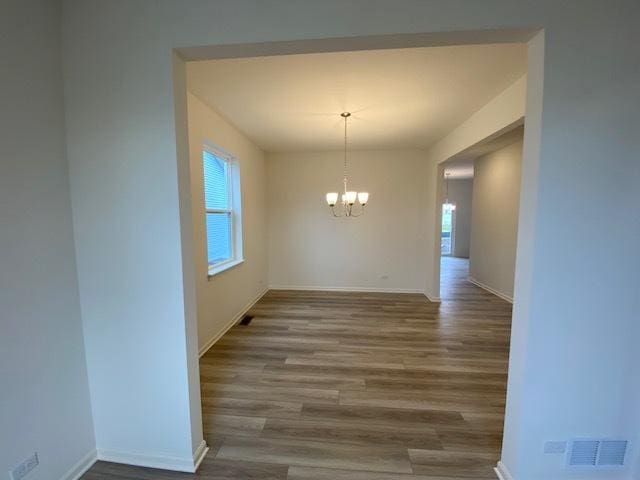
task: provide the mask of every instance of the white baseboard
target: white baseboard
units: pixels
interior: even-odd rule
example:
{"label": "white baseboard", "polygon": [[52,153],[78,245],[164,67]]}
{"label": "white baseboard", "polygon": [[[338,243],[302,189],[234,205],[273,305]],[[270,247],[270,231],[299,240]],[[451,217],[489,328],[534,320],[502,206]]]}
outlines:
{"label": "white baseboard", "polygon": [[441,303],[441,298],[439,297],[431,296],[425,292],[424,293],[425,296],[430,302],[435,303]]}
{"label": "white baseboard", "polygon": [[469,275],[468,281],[481,288],[493,294],[510,303],[513,303],[513,298],[485,284],[470,276]]}
{"label": "white baseboard", "polygon": [[494,469],[495,472],[499,480],[514,480],[513,476],[511,475],[506,466],[502,461],[499,461]]}
{"label": "white baseboard", "polygon": [[209,451],[209,447],[203,439],[202,441],[194,453],[194,472],[197,471],[200,465]]}
{"label": "white baseboard", "polygon": [[61,477],[61,480],[78,480],[97,460],[97,453],[95,449],[93,449],[84,456]]}
{"label": "white baseboard", "polygon": [[192,457],[177,457],[158,454],[147,454],[98,449],[97,452],[97,459],[99,460],[129,465],[190,473],[194,473],[204,458],[209,449],[203,440],[194,453]]}
{"label": "white baseboard", "polygon": [[[505,464],[501,461],[499,461],[494,469],[495,474],[499,480],[515,480],[515,478],[509,471]],[[572,479],[579,480],[587,480],[587,478],[593,479],[594,477],[586,477],[581,476],[579,477],[571,476]],[[546,479],[558,478],[554,476],[544,477]],[[628,480],[636,480],[636,477],[629,477]],[[601,475],[607,471],[600,471]],[[608,477],[598,477],[601,478],[609,478]],[[621,478],[620,476],[615,478]],[[536,477],[539,478],[544,478],[542,477]]]}
{"label": "white baseboard", "polygon": [[337,287],[315,286],[278,285],[270,285],[268,290],[286,290],[309,291],[347,292],[376,293],[406,293],[413,294],[415,293],[424,294],[424,290],[414,289],[379,288],[363,287]]}
{"label": "white baseboard", "polygon": [[204,344],[199,350],[199,357],[201,357],[230,329],[267,293],[270,288],[265,288],[262,292],[247,304],[217,333]]}

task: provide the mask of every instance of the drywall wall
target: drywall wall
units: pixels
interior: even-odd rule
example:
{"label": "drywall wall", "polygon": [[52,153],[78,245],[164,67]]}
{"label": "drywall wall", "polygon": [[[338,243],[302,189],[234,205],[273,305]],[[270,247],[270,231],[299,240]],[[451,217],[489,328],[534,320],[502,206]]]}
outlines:
{"label": "drywall wall", "polygon": [[40,464],[28,477],[34,480],[65,479],[93,462],[95,449],[78,293],[64,137],[64,119],[60,41],[60,5],[56,2],[32,0],[4,2],[0,23],[0,62],[3,66],[0,80],[0,245],[0,477],[6,478],[9,471],[34,453],[38,453]]}
{"label": "drywall wall", "polygon": [[448,181],[448,195],[449,201],[455,204],[456,208],[454,218],[454,238],[452,255],[458,257],[469,258],[470,252],[471,228],[471,222],[473,206],[472,198],[473,194],[474,183],[474,179],[454,179]]}
{"label": "drywall wall", "polygon": [[177,161],[177,176],[178,184],[184,186],[178,190],[178,201],[180,220],[186,224],[180,230],[180,251],[182,262],[182,278],[184,319],[186,350],[186,363],[188,406],[188,415],[191,437],[192,457],[185,461],[186,466],[183,470],[194,471],[208,451],[208,446],[203,439],[202,408],[201,402],[198,345],[198,337],[196,287],[196,277],[194,257],[194,234],[192,226],[192,203],[190,187],[191,174],[188,155],[188,112],[187,89],[187,74],[182,58],[174,51],[172,57],[173,89],[175,116],[176,155],[181,161]]}
{"label": "drywall wall", "polygon": [[342,186],[343,152],[271,154],[267,155],[269,220],[269,288],[305,288],[410,291],[421,292],[424,284],[425,225],[421,215],[425,203],[426,165],[423,152],[418,150],[401,150],[397,151],[349,151],[350,188],[371,193],[364,216],[353,218],[334,218],[325,201],[325,193],[333,191],[339,192]]}
{"label": "drywall wall", "polygon": [[[199,400],[196,303],[188,157],[185,72],[180,59],[167,48],[159,64],[156,57],[138,51],[133,61],[134,44],[146,37],[138,29],[137,40],[119,44],[117,57],[133,62],[127,67],[113,69],[113,57],[107,55],[87,70],[83,51],[95,35],[108,34],[100,43],[115,46],[127,36],[110,31],[118,22],[108,16],[124,12],[115,7],[95,25],[81,21],[92,32],[78,32],[75,14],[87,20],[85,7],[100,7],[81,2],[64,4],[63,13],[63,47],[66,71],[64,85],[68,160],[81,313],[98,459],[191,472],[205,451]],[[85,88],[100,78],[107,88]],[[178,228],[181,218],[186,224],[184,229]],[[176,163],[177,151],[184,160]]]}
{"label": "drywall wall", "polygon": [[[242,134],[194,95],[188,94],[189,143],[194,231],[194,256],[197,292],[198,332],[198,345],[200,350],[210,345],[210,341],[219,337],[231,323],[265,292],[267,285],[267,220],[266,173],[264,153]],[[208,274],[203,187],[202,149],[204,144],[214,145],[234,156],[239,164],[241,183],[244,263],[208,278]]]}
{"label": "drywall wall", "polygon": [[[219,46],[196,51],[222,55],[350,49],[452,42],[507,41],[522,37],[520,29],[544,29],[545,38],[529,48],[530,64],[539,69],[527,79],[527,122],[522,169],[531,175],[522,191],[517,260],[511,364],[517,374],[509,376],[503,462],[517,480],[566,479],[577,476],[566,469],[562,456],[542,454],[543,441],[589,435],[632,436],[638,433],[639,378],[629,368],[640,363],[640,352],[634,342],[640,335],[640,324],[637,320],[640,225],[636,210],[640,200],[639,142],[640,76],[636,51],[628,47],[640,43],[637,25],[640,7],[636,0],[616,0],[615,5],[597,0],[537,1],[488,0],[484,2],[438,0],[389,2],[364,0],[311,2],[193,1],[186,3],[169,0],[112,3],[95,0],[66,0],[64,10],[66,105],[69,155],[80,289],[85,324],[97,325],[99,317],[112,326],[103,337],[104,347],[124,350],[127,364],[118,361],[104,381],[118,391],[147,374],[152,388],[132,404],[133,415],[150,395],[177,418],[188,406],[165,399],[155,387],[161,374],[165,385],[176,385],[173,366],[179,344],[185,346],[185,288],[181,272],[180,227],[192,229],[191,217],[178,217],[179,192],[190,191],[189,181],[178,177],[176,161],[189,162],[175,141],[171,49],[193,46]],[[174,426],[153,408],[148,417],[153,428],[134,417],[130,423],[142,449],[158,445]],[[429,180],[426,219],[434,223],[436,180]],[[610,228],[603,228],[605,223],[625,225],[626,235],[611,249]],[[592,474],[592,478],[633,478],[631,470]],[[98,211],[105,227],[94,235],[87,231]],[[154,430],[154,438],[138,436],[147,426]],[[98,338],[102,332],[90,327],[85,335]],[[336,99],[336,113],[345,107],[346,99]],[[439,32],[412,38],[412,32]],[[106,413],[121,422],[115,408]],[[107,235],[118,227],[127,234]],[[241,43],[264,44],[249,49]]]}
{"label": "drywall wall", "polygon": [[[625,18],[640,16],[640,4],[619,3],[619,11],[591,11],[589,18],[601,17],[599,40],[588,41],[590,52],[576,56],[569,28],[556,38],[558,31],[546,32],[543,45],[534,45],[529,57],[540,63],[536,55],[544,48],[544,88],[532,87],[527,103],[535,105],[526,121],[523,158],[523,184],[520,201],[514,316],[512,342],[520,359],[510,358],[515,367],[508,384],[522,403],[517,409],[507,405],[507,419],[518,418],[519,441],[515,443],[512,430],[505,427],[503,461],[516,464],[521,453],[536,449],[536,439],[552,438],[572,429],[584,436],[617,436],[634,439],[640,430],[637,414],[639,377],[631,373],[630,366],[640,361],[636,338],[640,338],[640,325],[637,321],[639,287],[635,279],[640,260],[633,252],[640,239],[640,219],[636,211],[640,201],[640,166],[637,161],[640,99],[636,86],[640,76],[636,55],[633,59],[618,49],[640,40],[638,29],[631,29]],[[554,477],[565,478],[573,474],[560,467],[562,458],[547,456],[526,468],[526,460],[514,471],[516,479],[522,470],[532,478],[542,478],[552,470]],[[610,255],[611,236],[607,225],[624,225],[628,234]],[[638,478],[629,469],[637,450],[630,452],[629,467],[619,473],[593,473],[595,478]],[[587,54],[593,63],[587,80],[579,73]],[[543,105],[528,101],[533,96],[540,99],[543,92]],[[593,96],[591,92],[607,90],[608,94]],[[628,89],[635,81],[634,94]]]}
{"label": "drywall wall", "polygon": [[476,159],[474,165],[473,211],[471,225],[471,242],[469,272],[469,278],[509,299],[513,298],[520,189],[522,152],[523,142],[519,141]]}

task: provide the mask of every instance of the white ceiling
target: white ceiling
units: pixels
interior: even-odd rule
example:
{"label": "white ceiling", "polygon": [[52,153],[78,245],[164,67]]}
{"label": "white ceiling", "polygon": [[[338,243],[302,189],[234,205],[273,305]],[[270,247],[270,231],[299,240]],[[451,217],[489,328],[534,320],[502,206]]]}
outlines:
{"label": "white ceiling", "polygon": [[450,179],[468,179],[474,177],[474,163],[477,158],[505,147],[522,139],[524,134],[524,126],[519,126],[509,131],[504,133],[496,138],[481,142],[462,152],[444,163],[444,174],[449,176]]}
{"label": "white ceiling", "polygon": [[470,158],[463,161],[452,162],[446,164],[444,172],[445,177],[452,179],[470,179],[474,177],[474,159]]}
{"label": "white ceiling", "polygon": [[312,151],[340,149],[343,141],[343,124],[339,114],[347,110],[353,114],[349,122],[349,143],[353,149],[423,148],[433,144],[526,72],[526,47],[522,44],[502,44],[382,50],[260,57],[192,62],[188,64],[188,89],[243,132],[265,151]]}

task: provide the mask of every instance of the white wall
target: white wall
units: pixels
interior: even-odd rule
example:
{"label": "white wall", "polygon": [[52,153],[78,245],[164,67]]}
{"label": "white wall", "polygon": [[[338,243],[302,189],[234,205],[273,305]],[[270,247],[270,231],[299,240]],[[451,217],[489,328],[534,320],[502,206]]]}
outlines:
{"label": "white wall", "polygon": [[[637,320],[640,223],[636,210],[640,200],[638,161],[640,108],[638,57],[632,46],[640,43],[637,25],[640,7],[636,0],[618,0],[613,4],[596,0],[538,1],[488,0],[484,2],[437,0],[392,2],[388,1],[256,2],[247,0],[126,2],[113,3],[96,0],[66,0],[64,11],[66,109],[80,290],[89,346],[98,350],[90,367],[104,367],[95,396],[100,411],[106,408],[109,389],[119,391],[144,379],[150,390],[126,392],[127,409],[114,406],[95,418],[98,432],[105,427],[105,421],[125,421],[138,446],[145,449],[164,444],[171,453],[182,450],[180,445],[166,443],[170,432],[181,439],[182,421],[189,408],[177,389],[174,397],[164,398],[160,386],[187,384],[180,362],[186,356],[184,328],[195,319],[185,315],[180,226],[192,230],[191,217],[178,217],[179,192],[190,191],[189,181],[177,177],[171,50],[179,47],[317,39],[303,44],[290,43],[262,46],[262,52],[362,48],[393,42],[396,47],[408,38],[388,33],[443,32],[447,40],[478,41],[478,32],[507,28],[545,28],[545,37],[530,48],[530,62],[539,70],[528,76],[527,128],[525,132],[523,170],[533,176],[522,191],[511,359],[503,460],[517,480],[566,479],[576,476],[565,469],[562,457],[542,454],[543,440],[588,435],[632,436],[640,430],[636,410],[640,400],[640,380],[629,368],[640,363],[636,340],[640,335],[640,324]],[[434,220],[436,183],[429,182],[426,219]],[[611,249],[610,227],[624,224],[626,233]],[[592,478],[632,478],[630,471],[595,473]],[[124,352],[125,362],[106,363],[108,349]],[[513,29],[506,34],[490,32],[494,42],[514,37]],[[441,35],[422,36],[421,44],[443,41]],[[154,430],[155,438],[141,438],[146,430]],[[177,152],[181,162],[188,162],[181,149]],[[142,404],[153,405],[142,417]],[[236,45],[225,52],[244,51]],[[92,232],[93,223],[103,225]]]}
{"label": "white wall", "polygon": [[[198,349],[208,346],[209,341],[218,337],[234,319],[266,291],[267,283],[267,218],[266,173],[264,153],[242,134],[194,95],[188,93],[189,138],[194,234],[194,257],[196,276],[198,323]],[[241,180],[244,263],[208,278],[203,179],[202,149],[205,142],[220,147],[235,157],[239,163]]]}
{"label": "white wall", "polygon": [[[183,68],[175,70],[177,60],[170,48],[162,49],[161,59],[144,51],[157,43],[136,28],[136,40],[127,40],[127,36],[110,30],[119,22],[109,16],[125,13],[112,5],[95,24],[89,20],[100,4],[68,2],[63,9],[63,46],[65,57],[65,104],[68,157],[81,310],[97,451],[99,459],[187,471],[192,470],[203,447],[203,441],[198,378],[195,278],[193,271],[192,225],[189,192],[188,158],[176,165],[176,152],[187,152],[186,125],[186,84]],[[84,57],[85,48],[94,42],[115,48],[115,56],[126,63],[114,68],[111,54]],[[181,218],[189,228],[179,229]]]}
{"label": "white wall", "polygon": [[[639,18],[640,4],[620,2],[616,11],[592,10],[588,18],[600,16],[599,37],[582,43],[589,51],[578,54],[570,38],[586,38],[587,20],[574,29],[546,31],[543,45],[534,44],[534,55],[544,49],[544,103],[527,112],[523,158],[523,176],[529,174],[521,192],[515,291],[514,322],[511,363],[517,366],[509,377],[509,388],[515,395],[507,401],[507,420],[519,417],[518,428],[505,430],[503,460],[521,465],[515,471],[529,478],[541,478],[553,471],[564,478],[574,476],[560,467],[561,458],[543,455],[538,462],[521,461],[523,453],[539,447],[541,439],[566,437],[568,432],[575,432],[574,436],[615,436],[638,439],[639,376],[630,372],[629,365],[640,363],[637,341],[640,335],[637,271],[640,266],[640,257],[634,253],[640,239],[640,219],[636,211],[640,201],[640,165],[637,161],[640,99],[637,88],[640,77],[636,58],[626,55],[624,46],[640,41],[640,31],[630,28],[627,18]],[[609,225],[624,225],[628,233],[611,255]],[[638,467],[634,475],[624,472],[593,473],[594,478],[638,478]],[[540,99],[541,84],[531,89],[530,95]],[[589,56],[591,75],[582,70]]]}
{"label": "white wall", "polygon": [[333,218],[325,200],[325,193],[332,191],[341,192],[343,152],[269,154],[267,158],[269,209],[269,287],[274,288],[324,288],[407,291],[423,291],[425,273],[423,269],[426,235],[421,213],[425,203],[426,165],[423,152],[418,150],[400,150],[396,151],[349,151],[350,188],[371,193],[364,216],[356,218]]}
{"label": "white wall", "polygon": [[448,196],[450,201],[456,205],[454,220],[454,239],[452,255],[458,257],[469,258],[470,251],[471,229],[471,222],[473,206],[472,201],[474,183],[474,179],[453,179],[449,181],[449,189]]}
{"label": "white wall", "polygon": [[4,2],[0,22],[0,62],[3,66],[0,78],[0,239],[0,477],[7,478],[8,471],[37,451],[41,465],[28,476],[32,480],[60,480],[82,459],[91,460],[95,446],[79,305],[64,138],[60,36],[60,6],[57,2],[32,0]]}
{"label": "white wall", "polygon": [[521,173],[522,147],[522,140],[475,159],[474,166],[473,211],[471,226],[471,243],[469,271],[470,278],[510,299],[513,299],[513,287],[514,283]]}

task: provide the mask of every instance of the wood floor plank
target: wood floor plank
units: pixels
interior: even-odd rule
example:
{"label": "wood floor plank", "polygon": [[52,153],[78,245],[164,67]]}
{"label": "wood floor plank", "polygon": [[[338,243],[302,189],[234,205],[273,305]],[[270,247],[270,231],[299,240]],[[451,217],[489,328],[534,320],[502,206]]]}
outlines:
{"label": "wood floor plank", "polygon": [[506,382],[501,380],[495,382],[485,381],[487,382],[456,380],[454,379],[447,380],[447,374],[443,379],[426,377],[413,380],[398,378],[375,378],[365,377],[365,388],[370,391],[380,390],[383,391],[407,391],[440,392],[456,392],[468,395],[471,393],[480,395],[489,392],[494,392],[501,395],[504,391]]}
{"label": "wood floor plank", "polygon": [[104,480],[108,479],[131,480],[189,480],[193,477],[190,474],[158,469],[154,469],[102,461],[98,461],[83,475],[82,480]]}
{"label": "wood floor plank", "polygon": [[262,438],[229,437],[225,439],[218,453],[216,458],[251,461],[289,465],[295,465],[375,471],[381,472],[412,473],[411,465],[406,449],[387,446],[381,447],[348,445],[350,444],[324,442]]}
{"label": "wood floor plank", "polygon": [[224,415],[231,415],[250,416],[275,418],[284,417],[299,417],[303,405],[301,402],[281,401],[277,401],[258,399],[235,398],[216,396],[203,398],[203,415],[210,413]]}
{"label": "wood floor plank", "polygon": [[[453,480],[459,477],[449,476],[437,476],[413,474],[403,474],[383,473],[367,471],[346,470],[311,467],[291,466],[288,472],[287,480]],[[478,477],[472,480],[495,480],[495,475],[488,477]]]}
{"label": "wood floor plank", "polygon": [[493,473],[493,468],[496,463],[496,457],[492,454],[485,454],[470,452],[465,452],[433,450],[409,449],[409,454],[412,464],[413,472],[417,474],[447,476],[453,476],[465,478],[490,477]]}
{"label": "wood floor plank", "polygon": [[290,356],[286,359],[285,364],[292,365],[308,365],[334,367],[338,366],[342,366],[346,363],[353,367],[361,367],[377,369],[383,369],[400,370],[404,369],[404,364],[401,362],[383,362],[377,361],[373,358],[366,359],[361,357],[354,359],[346,360],[337,356],[339,358],[327,358],[312,356]]}
{"label": "wood floor plank", "polygon": [[467,426],[461,412],[404,409],[394,408],[362,406],[305,404],[300,415],[305,418],[325,419],[335,421],[357,422],[369,424],[378,424],[395,425],[401,429],[416,424],[433,426],[438,425],[454,425]]}
{"label": "wood floor plank", "polygon": [[260,417],[214,414],[207,413],[203,415],[203,428],[206,433],[211,433],[224,436],[229,435],[243,435],[256,436],[260,434],[264,427],[267,419]]}
{"label": "wood floor plank", "polygon": [[232,480],[245,479],[268,480],[286,480],[288,473],[288,467],[285,465],[262,463],[244,460],[240,461],[215,458],[211,458],[204,461],[198,471],[197,478],[203,480]]}
{"label": "wood floor plank", "polygon": [[344,376],[298,374],[282,370],[278,372],[272,371],[251,376],[249,375],[239,375],[234,378],[233,383],[241,383],[289,387],[342,390],[364,390],[366,386],[363,378]]}
{"label": "wood floor plank", "polygon": [[492,454],[494,457],[499,455],[502,442],[502,432],[488,431],[475,431],[467,429],[448,428],[440,426],[436,428],[437,434],[445,450],[451,451],[472,452]]}
{"label": "wood floor plank", "polygon": [[443,449],[440,438],[435,428],[426,426],[407,426],[399,430],[396,425],[390,425],[338,422],[328,422],[325,418],[321,421],[304,419],[283,419],[269,418],[261,432],[261,437],[280,438],[335,442],[365,445],[392,445],[404,447],[431,449]]}
{"label": "wood floor plank", "polygon": [[350,391],[341,392],[339,400],[340,405],[357,406],[366,406],[418,410],[459,412],[498,413],[505,409],[501,406],[492,404],[486,397],[479,395],[475,397],[455,392],[447,392],[439,394],[432,392],[406,392],[400,391],[388,392],[367,390],[362,392]]}
{"label": "wood floor plank", "polygon": [[279,401],[306,402],[337,404],[340,391],[336,389],[323,389],[307,388],[251,385],[244,385],[229,383],[225,384],[219,383],[201,383],[201,393],[204,398],[221,395],[229,397],[240,398],[247,398],[252,399],[256,398]]}
{"label": "wood floor plank", "polygon": [[486,413],[462,412],[463,417],[470,429],[480,431],[502,433],[504,422],[504,415],[502,412],[498,413]]}

